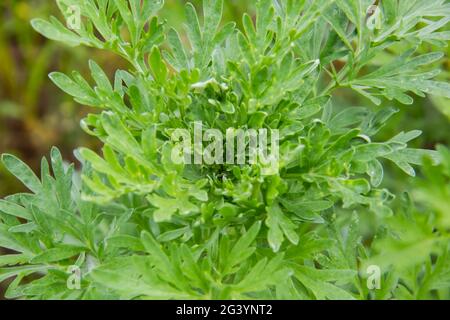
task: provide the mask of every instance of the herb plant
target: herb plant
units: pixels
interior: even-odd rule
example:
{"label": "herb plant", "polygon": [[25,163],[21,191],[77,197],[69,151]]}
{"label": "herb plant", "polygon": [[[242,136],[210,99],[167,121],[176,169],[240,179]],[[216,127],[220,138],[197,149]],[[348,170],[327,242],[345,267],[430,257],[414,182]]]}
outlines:
{"label": "herb plant", "polygon": [[[49,76],[56,85],[79,103],[96,109],[80,123],[85,132],[103,141],[102,155],[83,147],[75,152],[83,167],[80,173],[64,162],[57,148],[51,149],[50,164],[44,157],[39,178],[24,163],[9,153],[2,156],[3,165],[32,192],[0,199],[0,246],[15,252],[0,257],[0,281],[14,277],[7,291],[7,298],[60,299],[324,299],[450,298],[448,181],[440,172],[448,171],[448,149],[438,151],[409,148],[408,143],[422,134],[419,130],[400,132],[387,141],[379,141],[377,134],[397,109],[378,106],[394,100],[410,105],[415,95],[434,95],[450,98],[450,84],[435,80],[443,53],[416,54],[417,47],[425,42],[444,48],[450,38],[449,31],[443,31],[450,18],[450,4],[444,0],[373,0],[257,0],[255,19],[245,13],[240,30],[233,22],[221,24],[223,0],[203,0],[203,15],[190,3],[186,4],[185,30],[173,30],[157,17],[163,0],[60,0],[56,1],[66,21],[78,20],[73,12],[80,12],[79,26],[68,28],[56,18],[32,20],[33,27],[44,36],[71,46],[86,46],[113,52],[129,62],[129,70],[119,70],[110,78],[95,61],[89,61],[92,79],[85,79],[76,71],[69,75],[55,72]],[[201,121],[205,129],[216,129],[224,134],[228,128],[278,129],[280,133],[278,171],[263,175],[264,164],[182,165],[170,159],[175,143],[170,139],[172,131],[182,128],[192,131],[194,122]],[[418,209],[407,195],[395,195],[382,187],[385,164],[392,163],[410,177],[424,160],[436,193],[436,208],[420,204]],[[336,92],[351,90],[366,98],[367,106],[336,106]],[[374,266],[381,270],[379,289],[368,286],[368,270]],[[394,48],[403,54],[380,65],[376,61]],[[429,191],[425,186],[416,196],[422,204]],[[361,220],[370,217],[369,233],[362,230]]]}

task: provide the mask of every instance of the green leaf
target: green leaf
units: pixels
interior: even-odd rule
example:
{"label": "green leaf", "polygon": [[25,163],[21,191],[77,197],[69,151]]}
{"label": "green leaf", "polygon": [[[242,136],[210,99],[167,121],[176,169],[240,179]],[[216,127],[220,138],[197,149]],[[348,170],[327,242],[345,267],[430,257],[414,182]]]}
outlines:
{"label": "green leaf", "polygon": [[82,39],[77,35],[66,28],[55,18],[51,17],[50,22],[46,21],[42,19],[35,19],[31,21],[32,27],[38,32],[49,39],[62,42],[70,46],[77,46],[83,43]]}
{"label": "green leaf", "polygon": [[355,300],[355,298],[348,292],[341,288],[337,286],[324,281],[317,280],[317,273],[314,273],[314,277],[311,277],[303,273],[304,269],[300,269],[296,268],[298,269],[294,269],[295,273],[295,277],[305,286],[312,291],[316,299],[322,300],[326,299],[335,300]]}
{"label": "green leaf", "polygon": [[268,240],[269,244],[274,252],[278,252],[284,239],[285,235],[291,243],[296,244],[299,242],[299,238],[296,232],[296,227],[292,222],[285,214],[276,202],[270,207],[266,208],[267,212],[266,225],[269,229],[268,234]]}
{"label": "green leaf", "polygon": [[186,3],[185,9],[187,20],[187,31],[191,45],[192,45],[194,52],[200,52],[202,48],[202,35],[199,21],[198,16],[194,7],[191,3]]}
{"label": "green leaf", "polygon": [[98,87],[99,88],[109,93],[113,93],[113,89],[111,84],[106,74],[105,73],[95,61],[91,60],[89,61],[89,65],[91,72],[91,74],[96,83]]}
{"label": "green leaf", "polygon": [[371,183],[374,187],[378,187],[382,182],[384,173],[384,170],[382,164],[377,160],[375,159],[371,161],[368,164],[367,174],[369,175],[371,179]]}
{"label": "green leaf", "polygon": [[0,258],[0,266],[11,266],[15,265],[28,263],[31,257],[25,254],[9,254],[7,255],[1,255]]}
{"label": "green leaf", "polygon": [[155,79],[160,82],[164,82],[166,80],[168,71],[166,66],[163,61],[159,48],[155,46],[152,50],[150,56],[149,60],[151,68],[153,72]]}
{"label": "green leaf", "polygon": [[346,31],[347,27],[347,22],[343,15],[338,13],[340,13],[340,12],[334,8],[331,8],[325,12],[324,17],[327,21],[332,27],[335,31],[339,37],[350,50],[354,50],[349,40],[349,38]]}
{"label": "green leaf", "polygon": [[393,152],[392,148],[389,145],[381,143],[368,143],[370,144],[365,144],[357,146],[355,150],[354,160],[362,161],[366,162],[371,161],[377,158],[386,156]]}
{"label": "green leaf", "polygon": [[119,235],[111,237],[107,241],[107,245],[110,246],[118,248],[123,248],[130,249],[136,251],[143,251],[145,250],[139,238],[127,235]]}
{"label": "green leaf", "polygon": [[252,244],[253,244],[259,232],[261,226],[261,222],[256,222],[236,243],[231,250],[229,254],[226,259],[227,263],[224,269],[224,274],[230,273],[231,268],[246,260],[253,254],[256,249]]}
{"label": "green leaf", "polygon": [[27,209],[15,203],[4,200],[0,200],[0,211],[10,215],[28,220],[31,220],[31,215]]}
{"label": "green leaf", "polygon": [[25,275],[33,274],[34,273],[38,272],[45,271],[49,268],[48,266],[36,265],[31,265],[27,266],[14,267],[6,268],[0,268],[0,283],[8,279],[16,276],[20,274]]}
{"label": "green leaf", "polygon": [[38,255],[30,261],[37,264],[42,263],[46,263],[55,262],[67,259],[79,254],[85,251],[85,248],[67,245],[61,245],[61,246],[49,249]]}
{"label": "green leaf", "polygon": [[179,71],[180,71],[184,69],[189,69],[189,64],[187,55],[185,51],[179,35],[177,31],[175,29],[171,29],[168,34],[168,40],[173,54],[175,65],[172,65]]}
{"label": "green leaf", "polygon": [[41,183],[34,173],[26,164],[16,157],[12,155],[8,154],[2,154],[2,162],[8,170],[10,172],[15,176],[30,190],[35,193],[39,193],[43,191]]}
{"label": "green leaf", "polygon": [[88,92],[74,81],[64,74],[58,72],[54,72],[49,75],[49,76],[52,81],[62,90],[68,94],[74,97],[81,98],[84,96],[88,94]]}
{"label": "green leaf", "polygon": [[212,40],[221,22],[222,18],[223,4],[223,0],[204,0],[203,3],[204,23],[203,32],[204,38],[207,42]]}
{"label": "green leaf", "polygon": [[384,156],[386,158],[394,162],[400,168],[406,173],[411,176],[415,176],[415,171],[410,164],[421,165],[425,157],[429,157],[434,165],[441,163],[441,158],[438,152],[433,150],[416,149],[406,148]]}
{"label": "green leaf", "polygon": [[190,228],[188,226],[186,227],[180,228],[178,229],[170,230],[164,233],[160,234],[157,238],[158,241],[162,242],[166,242],[174,240],[179,238],[185,235],[190,232]]}

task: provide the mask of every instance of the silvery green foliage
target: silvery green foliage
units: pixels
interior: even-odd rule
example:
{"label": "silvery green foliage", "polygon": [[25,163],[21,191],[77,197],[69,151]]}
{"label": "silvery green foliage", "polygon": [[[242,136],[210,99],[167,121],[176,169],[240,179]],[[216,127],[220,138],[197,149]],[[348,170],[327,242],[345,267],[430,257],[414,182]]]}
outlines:
{"label": "silvery green foliage", "polygon": [[[435,65],[443,53],[415,54],[417,46],[424,42],[444,46],[450,37],[448,31],[441,31],[450,18],[450,4],[443,0],[381,1],[377,9],[370,0],[258,0],[256,18],[244,14],[241,31],[233,23],[221,24],[223,0],[203,0],[203,19],[191,4],[186,5],[186,30],[173,30],[157,17],[163,1],[119,0],[57,0],[58,5],[67,20],[76,6],[82,15],[80,27],[71,31],[55,18],[33,20],[32,27],[45,36],[72,46],[83,45],[113,52],[129,62],[129,70],[117,70],[112,81],[94,61],[89,62],[93,80],[84,78],[76,71],[69,75],[54,72],[49,76],[54,83],[81,104],[96,108],[98,112],[89,115],[80,123],[84,130],[104,143],[102,155],[83,148],[77,153],[84,166],[80,179],[63,162],[56,148],[51,152],[52,175],[45,159],[42,163],[41,180],[15,156],[3,155],[3,162],[33,193],[10,196],[0,202],[0,245],[17,253],[0,256],[0,281],[16,276],[7,293],[7,297],[74,299],[117,298],[186,299],[362,299],[402,297],[448,297],[449,292],[429,285],[417,289],[411,269],[428,260],[424,275],[432,277],[435,271],[449,282],[447,252],[448,226],[426,234],[430,242],[425,247],[407,234],[403,240],[420,246],[418,261],[408,261],[407,251],[397,269],[392,257],[398,248],[396,228],[404,219],[392,212],[394,195],[382,187],[384,163],[392,162],[411,177],[415,175],[414,165],[420,165],[426,157],[431,168],[442,160],[439,152],[409,148],[408,143],[419,136],[421,131],[401,132],[387,141],[377,141],[377,134],[396,111],[393,107],[377,108],[383,98],[409,104],[415,95],[429,94],[450,97],[450,84],[433,80],[439,72]],[[181,165],[172,163],[170,133],[179,127],[191,130],[195,120],[225,133],[226,128],[280,129],[279,173],[261,175],[262,165]],[[383,224],[373,248],[362,245],[359,214],[367,211]],[[349,88],[368,98],[367,105],[333,109],[333,95],[338,88]],[[368,290],[364,266],[372,261],[383,266],[383,291]],[[372,63],[375,58],[400,44],[406,49],[401,56],[381,66]],[[68,271],[70,266],[78,266],[81,277],[79,290],[66,285],[74,278]],[[430,221],[414,222],[413,217],[405,225],[429,231]],[[36,281],[22,281],[30,274],[40,275]],[[389,244],[388,257],[382,258],[384,242]],[[431,253],[440,255],[435,263],[430,258]]]}

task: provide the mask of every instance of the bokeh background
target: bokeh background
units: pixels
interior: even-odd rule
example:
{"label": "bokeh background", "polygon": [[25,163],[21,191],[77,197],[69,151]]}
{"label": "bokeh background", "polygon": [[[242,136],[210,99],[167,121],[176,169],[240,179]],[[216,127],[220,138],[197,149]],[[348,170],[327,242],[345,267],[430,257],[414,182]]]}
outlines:
{"label": "bokeh background", "polygon": [[[54,144],[59,147],[67,161],[74,161],[73,150],[81,146],[98,147],[98,142],[93,140],[79,128],[79,121],[90,110],[77,104],[50,82],[47,75],[53,71],[69,72],[76,69],[88,75],[88,59],[94,59],[111,74],[118,68],[126,68],[122,60],[106,53],[84,48],[69,48],[46,39],[36,33],[31,27],[29,21],[36,17],[60,16],[53,0],[0,0],[0,153],[8,152],[17,155],[38,172],[40,160]],[[381,134],[379,139],[388,139],[400,131],[418,129],[423,131],[423,135],[414,142],[414,146],[432,149],[438,144],[449,146],[450,134],[450,100],[441,98],[416,98],[414,105],[403,106],[394,102],[385,102],[400,109]],[[397,169],[388,168],[384,184],[397,192],[409,191],[415,188],[415,182]],[[185,1],[179,0],[166,0],[166,6],[162,14],[169,24],[180,29],[184,18],[183,8]],[[254,1],[225,0],[225,20],[240,21],[243,11],[251,12]],[[0,166],[0,197],[18,192],[24,191],[22,186]],[[355,105],[369,105],[369,102],[351,92],[339,91],[335,102]],[[449,48],[447,48],[447,59],[443,59],[441,78],[448,81],[450,74]],[[423,52],[436,51],[431,45],[424,45],[418,49]],[[199,5],[199,1],[193,0],[194,5]]]}

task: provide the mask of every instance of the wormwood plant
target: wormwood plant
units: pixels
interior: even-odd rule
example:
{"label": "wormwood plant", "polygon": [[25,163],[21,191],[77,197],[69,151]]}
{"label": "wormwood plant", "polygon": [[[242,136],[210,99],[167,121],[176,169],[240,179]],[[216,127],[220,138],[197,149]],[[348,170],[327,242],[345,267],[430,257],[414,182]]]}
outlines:
{"label": "wormwood plant", "polygon": [[[248,299],[344,299],[449,298],[448,211],[414,210],[408,197],[398,197],[402,210],[391,201],[396,197],[383,187],[383,165],[392,162],[408,175],[415,176],[414,165],[420,165],[425,157],[430,172],[449,153],[409,148],[408,143],[419,136],[421,131],[400,132],[387,141],[378,141],[377,134],[397,109],[376,106],[391,99],[411,105],[414,96],[429,94],[450,97],[450,84],[433,80],[438,74],[442,53],[415,54],[418,44],[427,43],[444,47],[450,38],[449,31],[442,31],[450,19],[450,4],[443,0],[383,0],[376,3],[371,0],[259,0],[256,6],[256,19],[244,14],[240,31],[233,22],[221,24],[223,0],[204,0],[202,17],[191,3],[186,5],[186,30],[176,31],[157,18],[163,0],[57,0],[66,21],[77,21],[74,12],[81,13],[80,25],[71,29],[55,18],[34,20],[31,25],[44,36],[71,46],[83,45],[112,52],[129,61],[129,70],[117,70],[112,80],[93,60],[89,62],[93,80],[84,78],[76,71],[69,75],[56,72],[49,76],[54,83],[81,104],[93,107],[97,112],[90,114],[80,123],[85,132],[103,141],[102,155],[82,147],[76,152],[83,165],[81,174],[63,162],[57,148],[51,150],[50,164],[43,158],[40,179],[14,155],[3,155],[2,162],[32,193],[11,195],[0,202],[0,245],[14,252],[0,257],[0,281],[14,277],[7,292],[7,298],[72,299]],[[201,121],[205,129],[217,129],[224,133],[229,128],[279,129],[280,156],[276,173],[262,175],[263,164],[182,165],[170,160],[175,143],[169,137],[176,128],[192,130],[195,121]],[[336,108],[334,94],[343,87],[368,98],[366,106]],[[366,284],[368,266],[379,267],[381,274],[380,290]],[[376,60],[397,47],[405,48],[403,54],[379,66]],[[363,242],[360,219],[368,214],[373,221]],[[443,188],[448,188],[448,181],[441,181]]]}

